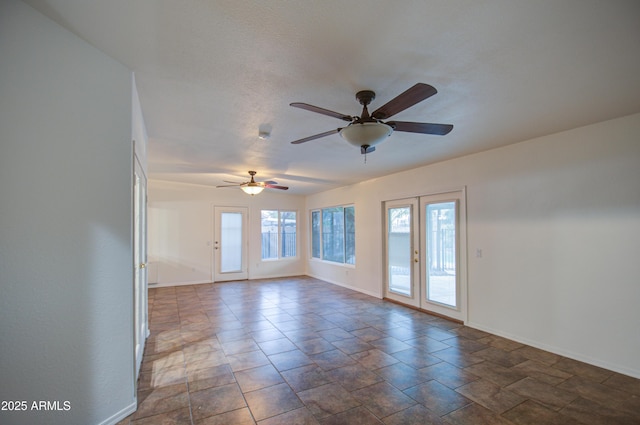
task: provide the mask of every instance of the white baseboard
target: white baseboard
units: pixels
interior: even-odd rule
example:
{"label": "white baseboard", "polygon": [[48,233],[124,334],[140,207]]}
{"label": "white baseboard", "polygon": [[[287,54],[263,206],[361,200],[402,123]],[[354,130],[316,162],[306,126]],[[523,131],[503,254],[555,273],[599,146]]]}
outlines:
{"label": "white baseboard", "polygon": [[100,423],[99,425],[112,425],[116,424],[120,421],[133,413],[137,410],[137,399],[134,398],[133,402],[129,405],[110,417]]}
{"label": "white baseboard", "polygon": [[312,274],[306,274],[309,276],[319,280],[345,288],[359,292],[376,298],[378,299],[382,299],[382,296],[379,294],[374,292],[348,285],[341,282],[335,281],[330,280],[323,277],[316,276]]}
{"label": "white baseboard", "polygon": [[518,342],[523,344],[559,355],[565,357],[585,363],[636,378],[640,378],[640,371],[632,369],[608,362],[596,359],[577,353],[552,346],[536,341],[510,334],[485,326],[472,322],[467,322],[466,326],[483,331]]}

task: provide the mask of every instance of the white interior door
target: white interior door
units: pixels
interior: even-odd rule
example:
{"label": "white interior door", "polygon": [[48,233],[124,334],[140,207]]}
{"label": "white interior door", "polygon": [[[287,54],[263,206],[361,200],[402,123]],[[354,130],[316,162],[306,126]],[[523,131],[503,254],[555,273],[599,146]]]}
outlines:
{"label": "white interior door", "polygon": [[385,202],[385,239],[386,265],[385,298],[465,322],[466,318],[466,231],[465,194],[463,190],[453,192]]}
{"label": "white interior door", "polygon": [[244,280],[248,278],[248,267],[247,254],[248,250],[247,217],[247,207],[214,207],[214,281]]}
{"label": "white interior door", "polygon": [[147,334],[147,317],[148,313],[147,296],[147,239],[146,235],[147,229],[146,219],[147,209],[146,205],[147,195],[146,177],[138,160],[137,156],[134,156],[134,177],[133,206],[134,224],[133,235],[134,265],[134,336],[135,376],[137,381],[138,375],[142,361],[144,345]]}

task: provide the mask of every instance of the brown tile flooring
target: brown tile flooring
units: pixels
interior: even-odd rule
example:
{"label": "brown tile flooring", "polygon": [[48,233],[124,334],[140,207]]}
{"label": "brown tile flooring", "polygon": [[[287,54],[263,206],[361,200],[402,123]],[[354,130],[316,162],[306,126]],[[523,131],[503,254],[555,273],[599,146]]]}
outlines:
{"label": "brown tile flooring", "polygon": [[119,423],[128,425],[159,424],[257,424],[261,425],[284,424],[530,424],[640,424],[640,380],[569,359],[308,277],[287,278],[151,289],[149,293],[150,330],[139,382],[137,412]]}

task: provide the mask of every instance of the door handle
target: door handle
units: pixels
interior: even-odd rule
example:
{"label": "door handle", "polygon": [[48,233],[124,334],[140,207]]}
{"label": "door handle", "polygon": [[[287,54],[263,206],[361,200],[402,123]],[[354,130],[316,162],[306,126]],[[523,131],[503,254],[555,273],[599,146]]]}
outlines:
{"label": "door handle", "polygon": [[415,257],[414,262],[418,263],[416,262],[419,262],[418,258],[416,258]]}
{"label": "door handle", "polygon": [[140,269],[142,269],[146,268],[146,263],[141,263],[140,265]]}

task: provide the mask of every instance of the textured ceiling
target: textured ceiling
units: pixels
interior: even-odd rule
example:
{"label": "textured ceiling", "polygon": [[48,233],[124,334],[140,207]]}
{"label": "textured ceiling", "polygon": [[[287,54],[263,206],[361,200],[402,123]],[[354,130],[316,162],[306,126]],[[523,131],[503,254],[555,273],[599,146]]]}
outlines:
{"label": "textured ceiling", "polygon": [[[149,178],[190,182],[215,186],[226,180],[244,181],[247,170],[258,170],[258,180],[272,179],[291,187],[289,193],[308,194],[625,115],[640,112],[640,3],[636,0],[525,0],[355,1],[343,0],[219,1],[185,0],[28,0],[32,6],[134,71],[149,137]],[[343,121],[288,106],[292,102],[304,102],[350,115],[360,115],[361,107],[354,97],[357,90],[375,90],[372,111],[419,81],[435,86],[438,94],[397,115],[393,119],[454,124],[453,132],[443,137],[397,132],[365,158],[336,134],[300,145],[290,145],[293,140],[341,127]],[[258,138],[260,128],[271,129],[271,137],[265,141]]]}

